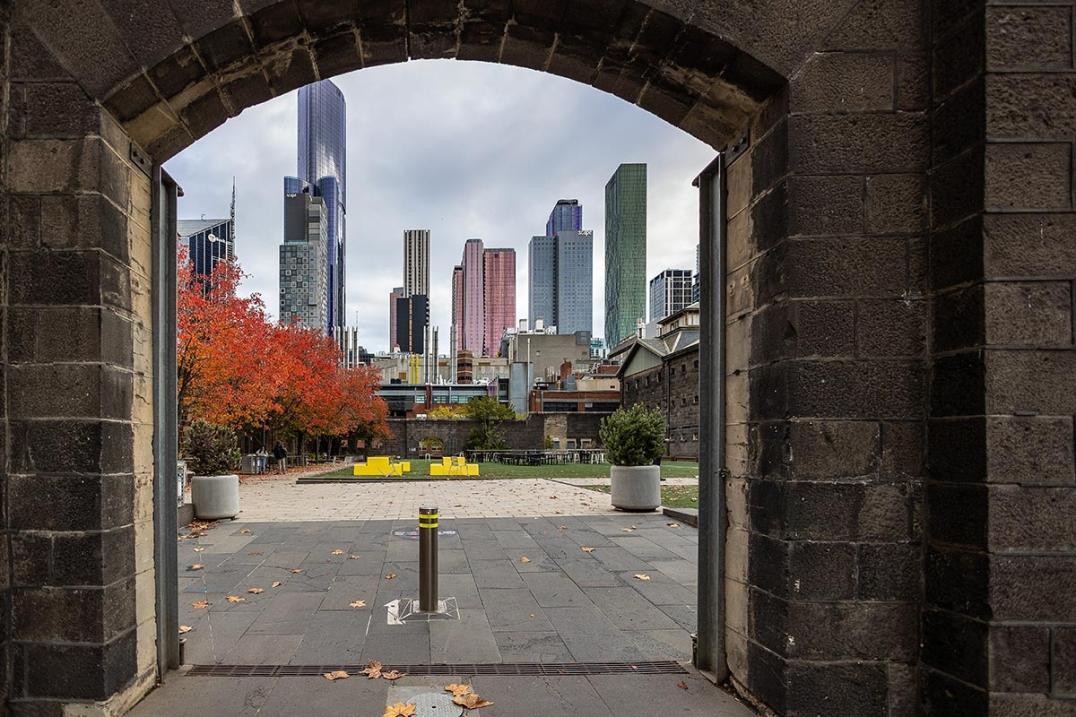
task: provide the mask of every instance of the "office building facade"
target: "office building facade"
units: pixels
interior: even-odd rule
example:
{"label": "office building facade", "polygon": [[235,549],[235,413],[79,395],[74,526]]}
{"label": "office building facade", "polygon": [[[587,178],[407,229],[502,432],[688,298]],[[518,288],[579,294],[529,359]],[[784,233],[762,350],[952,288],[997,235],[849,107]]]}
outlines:
{"label": "office building facade", "polygon": [[417,294],[429,295],[429,267],[430,245],[430,231],[422,229],[404,231],[404,296],[408,297]]}
{"label": "office building facade", "polygon": [[426,349],[426,334],[429,323],[429,306],[428,299],[425,295],[415,294],[409,297],[401,297],[396,300],[397,343],[402,353],[422,354]]}
{"label": "office building facade", "polygon": [[326,302],[327,306],[326,331],[333,334],[333,328],[345,326],[346,194],[346,103],[340,90],[332,81],[322,80],[301,88],[298,93],[298,149],[297,176],[285,178],[285,197],[305,191],[324,200],[326,216]]}
{"label": "office building facade", "polygon": [[390,292],[389,299],[389,352],[395,351],[398,345],[397,334],[397,300],[405,297],[404,291],[403,287],[396,287]]}
{"label": "office building facade", "polygon": [[462,319],[463,333],[461,350],[467,350],[477,356],[482,356],[485,325],[484,302],[484,247],[481,239],[468,239],[465,244],[462,264],[463,270],[463,315]]}
{"label": "office building facade", "polygon": [[655,322],[682,310],[693,303],[693,271],[689,269],[666,269],[650,280],[650,321]]}
{"label": "office building facade", "polygon": [[481,356],[496,356],[499,352],[501,340],[505,330],[515,326],[516,318],[516,254],[513,248],[493,248],[483,250],[483,285],[484,321],[482,351]]}
{"label": "office building facade", "polygon": [[556,289],[555,310],[557,331],[561,334],[574,334],[578,332],[592,332],[593,318],[593,232],[588,230],[560,230],[556,237]]}
{"label": "office building facade", "polygon": [[464,297],[465,288],[464,279],[464,270],[462,265],[457,265],[453,267],[452,282],[452,299],[451,330],[453,347],[457,353],[463,349],[463,335]]}
{"label": "office building facade", "polygon": [[177,220],[178,246],[186,249],[193,274],[205,277],[210,276],[218,263],[232,261],[235,257],[235,218],[236,198],[235,185],[233,180],[230,213],[228,219]]}
{"label": "office building facade", "polygon": [[643,164],[621,164],[606,185],[605,207],[606,225],[605,337],[607,345],[614,346],[634,333],[638,321],[646,319],[646,266],[647,166]]}
{"label": "office building facade", "polygon": [[533,236],[528,245],[528,312],[529,322],[532,327],[537,326],[539,321],[548,326],[556,325],[557,259],[556,237],[552,236]]}
{"label": "office building facade", "polygon": [[324,199],[307,192],[285,197],[285,231],[284,242],[279,249],[279,315],[281,323],[288,324],[296,323],[304,327],[325,331],[329,321],[328,262],[328,214]]}

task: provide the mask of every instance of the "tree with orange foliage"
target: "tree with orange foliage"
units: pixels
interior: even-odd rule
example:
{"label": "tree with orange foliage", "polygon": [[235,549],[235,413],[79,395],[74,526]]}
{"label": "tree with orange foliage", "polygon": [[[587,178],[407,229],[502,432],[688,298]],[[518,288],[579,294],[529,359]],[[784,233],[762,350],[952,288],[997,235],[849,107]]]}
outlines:
{"label": "tree with orange foliage", "polygon": [[195,418],[240,429],[267,427],[280,434],[304,437],[361,435],[373,438],[387,435],[387,407],[377,395],[378,373],[367,367],[340,369],[338,347],[323,332],[294,324],[283,326],[269,322],[261,296],[239,297],[237,289],[243,275],[236,262],[219,262],[210,277],[194,276],[184,255],[180,254],[178,268],[177,325],[177,392],[181,432]]}

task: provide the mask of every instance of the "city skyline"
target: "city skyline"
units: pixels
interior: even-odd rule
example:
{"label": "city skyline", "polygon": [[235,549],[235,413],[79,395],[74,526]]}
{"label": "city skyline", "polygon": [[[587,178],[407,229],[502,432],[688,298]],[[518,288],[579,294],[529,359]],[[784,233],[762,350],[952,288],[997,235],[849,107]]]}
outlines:
{"label": "city skyline", "polygon": [[[374,352],[388,350],[388,294],[402,282],[403,249],[399,238],[405,229],[418,226],[431,229],[431,324],[441,328],[441,353],[448,354],[452,304],[451,268],[458,263],[465,238],[484,237],[487,245],[517,249],[516,301],[523,319],[527,300],[527,241],[540,232],[557,199],[576,196],[587,208],[587,224],[594,228],[594,282],[603,278],[603,186],[610,173],[624,160],[646,161],[650,166],[650,202],[654,210],[649,231],[655,241],[664,237],[662,265],[692,266],[697,232],[697,193],[690,182],[713,157],[713,150],[646,112],[603,93],[552,76],[500,66],[432,61],[374,68],[334,78],[348,99],[348,251],[347,323],[359,325],[363,345]],[[261,292],[272,314],[277,310],[277,246],[282,240],[279,178],[295,171],[296,94],[291,94],[245,111],[167,164],[185,190],[179,206],[182,216],[227,216],[232,173],[237,174],[237,212],[244,239],[237,253],[247,276],[242,290]],[[530,114],[530,97],[554,89],[575,112],[577,121],[539,121]],[[522,169],[538,163],[551,146],[577,146],[577,160],[569,170],[532,175]],[[593,295],[594,336],[602,336],[604,293],[598,284]],[[377,113],[359,111],[368,97],[380,97]],[[666,267],[649,266],[650,275]],[[518,133],[533,138],[520,143]]]}

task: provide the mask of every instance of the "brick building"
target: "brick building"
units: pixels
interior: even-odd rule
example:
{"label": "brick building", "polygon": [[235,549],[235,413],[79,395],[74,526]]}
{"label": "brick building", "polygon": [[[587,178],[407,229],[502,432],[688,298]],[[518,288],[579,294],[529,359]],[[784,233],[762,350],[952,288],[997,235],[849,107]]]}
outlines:
{"label": "brick building", "polygon": [[698,305],[693,305],[659,322],[659,339],[634,338],[618,346],[612,358],[621,362],[619,373],[622,385],[622,404],[626,408],[639,403],[662,411],[667,423],[666,455],[672,458],[697,460],[699,456],[699,431],[700,423]]}

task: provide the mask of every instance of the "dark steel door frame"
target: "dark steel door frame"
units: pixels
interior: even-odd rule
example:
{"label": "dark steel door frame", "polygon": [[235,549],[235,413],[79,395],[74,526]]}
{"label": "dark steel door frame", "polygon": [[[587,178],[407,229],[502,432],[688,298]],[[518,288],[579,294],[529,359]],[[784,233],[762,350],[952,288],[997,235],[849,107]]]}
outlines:
{"label": "dark steel door frame", "polygon": [[695,180],[700,200],[700,415],[699,530],[696,667],[720,684],[729,677],[725,644],[724,571],[727,520],[725,505],[726,450],[725,413],[725,338],[726,312],[724,287],[726,271],[726,207],[725,154],[721,153]]}
{"label": "dark steel door frame", "polygon": [[178,435],[176,396],[176,253],[178,185],[158,164],[152,169],[152,309],[153,313],[152,338],[154,427],[153,436],[154,468],[153,493],[154,509],[155,598],[158,676],[162,680],[168,670],[179,668],[177,532],[178,485],[177,472]]}

